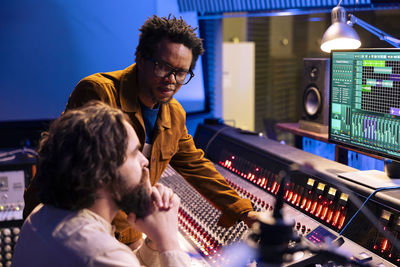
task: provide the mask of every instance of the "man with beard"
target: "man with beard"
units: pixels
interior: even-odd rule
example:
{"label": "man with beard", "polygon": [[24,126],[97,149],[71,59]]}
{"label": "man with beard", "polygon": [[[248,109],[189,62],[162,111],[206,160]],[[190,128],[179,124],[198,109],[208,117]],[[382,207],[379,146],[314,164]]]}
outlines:
{"label": "man with beard", "polygon": [[[130,123],[128,116],[121,111],[100,102],[94,102],[79,109],[68,111],[54,122],[47,133],[43,135],[39,146],[36,182],[40,188],[39,197],[41,202],[24,222],[13,257],[12,266],[180,266],[190,266],[190,257],[180,250],[177,237],[177,213],[180,200],[170,189],[159,184],[151,188],[147,166],[148,161],[139,150],[140,146],[139,140]],[[127,222],[147,235],[147,240],[135,253],[127,246],[119,242],[115,237],[111,223],[120,208],[127,214]]]}
{"label": "man with beard", "polygon": [[[67,110],[76,108],[92,100],[99,100],[120,109],[130,117],[131,123],[137,134],[140,142],[140,149],[149,161],[150,182],[154,186],[169,163],[178,172],[198,191],[209,200],[223,213],[218,224],[226,227],[233,226],[239,219],[243,220],[250,225],[256,217],[257,213],[253,211],[251,203],[248,199],[242,199],[235,190],[230,187],[222,175],[218,173],[211,162],[204,158],[204,152],[196,148],[192,137],[188,133],[185,125],[186,115],[184,109],[173,97],[194,75],[192,71],[198,58],[203,53],[202,40],[194,33],[195,29],[186,24],[184,20],[173,17],[163,18],[154,16],[147,20],[140,29],[141,33],[136,51],[136,63],[123,70],[106,73],[98,73],[89,76],[80,81],[71,94],[67,104]],[[134,250],[141,242],[141,233],[134,230],[126,220],[126,214],[119,212],[113,222],[116,227],[117,237],[121,242],[130,245]],[[29,189],[25,197],[26,206],[24,213],[25,217],[37,203],[32,199],[34,187]]]}

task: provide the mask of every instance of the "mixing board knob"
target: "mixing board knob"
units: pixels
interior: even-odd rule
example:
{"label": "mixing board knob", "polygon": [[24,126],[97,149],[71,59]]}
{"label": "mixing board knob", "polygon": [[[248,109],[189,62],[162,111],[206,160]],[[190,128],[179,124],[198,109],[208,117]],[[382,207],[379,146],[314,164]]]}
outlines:
{"label": "mixing board knob", "polygon": [[14,235],[19,235],[20,231],[20,228],[16,227],[13,227],[12,232]]}
{"label": "mixing board knob", "polygon": [[18,239],[20,232],[20,228],[16,227],[11,227],[13,228],[6,228],[0,229],[0,267],[5,266],[11,266],[11,261],[13,254],[14,247]]}
{"label": "mixing board knob", "polygon": [[11,230],[8,228],[4,228],[3,231],[3,235],[6,236],[10,236],[11,234]]}

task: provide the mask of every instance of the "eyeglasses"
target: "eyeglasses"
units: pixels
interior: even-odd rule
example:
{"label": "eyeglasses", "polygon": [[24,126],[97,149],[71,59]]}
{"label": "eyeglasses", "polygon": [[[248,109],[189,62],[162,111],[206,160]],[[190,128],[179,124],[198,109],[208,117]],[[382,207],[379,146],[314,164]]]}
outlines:
{"label": "eyeglasses", "polygon": [[153,71],[156,77],[164,78],[167,77],[171,75],[171,73],[174,74],[175,79],[178,84],[183,85],[187,84],[194,76],[193,72],[191,70],[185,71],[187,70],[178,70],[174,68],[167,63],[160,61],[158,61],[151,57],[147,57],[147,59],[153,63],[154,67]]}

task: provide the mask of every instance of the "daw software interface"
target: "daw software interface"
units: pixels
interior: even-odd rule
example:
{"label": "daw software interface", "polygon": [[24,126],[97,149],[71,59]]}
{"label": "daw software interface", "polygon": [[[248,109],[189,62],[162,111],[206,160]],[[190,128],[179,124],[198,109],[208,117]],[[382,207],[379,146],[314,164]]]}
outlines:
{"label": "daw software interface", "polygon": [[329,139],[334,142],[346,146],[351,147],[396,160],[400,160],[400,49],[370,49],[368,50],[337,50],[331,52],[331,74]]}

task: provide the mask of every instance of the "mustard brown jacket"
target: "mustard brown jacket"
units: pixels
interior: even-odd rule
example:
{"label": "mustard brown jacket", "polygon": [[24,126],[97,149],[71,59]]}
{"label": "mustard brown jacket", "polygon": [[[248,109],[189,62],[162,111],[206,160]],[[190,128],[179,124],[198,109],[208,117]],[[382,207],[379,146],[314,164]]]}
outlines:
{"label": "mustard brown jacket", "polygon": [[[232,225],[245,213],[252,210],[251,202],[246,199],[242,199],[227,183],[223,176],[218,173],[211,162],[205,158],[202,150],[196,148],[192,137],[188,133],[185,123],[186,113],[177,100],[173,99],[168,103],[161,104],[159,113],[154,130],[153,145],[149,161],[150,179],[152,186],[158,181],[163,172],[169,164],[179,173],[201,194],[223,213],[217,224],[228,227]],[[125,69],[106,73],[96,73],[81,80],[74,89],[67,103],[66,110],[76,108],[83,105],[91,100],[99,100],[123,111],[129,116],[143,148],[146,138],[145,128],[138,99],[139,89],[138,85],[136,63]],[[120,210],[113,222],[116,227],[116,235],[120,241],[127,244],[139,239],[139,233],[133,230],[126,220],[127,215]],[[29,213],[37,203],[32,198],[30,188],[25,195],[25,203],[29,202],[24,213]]]}

